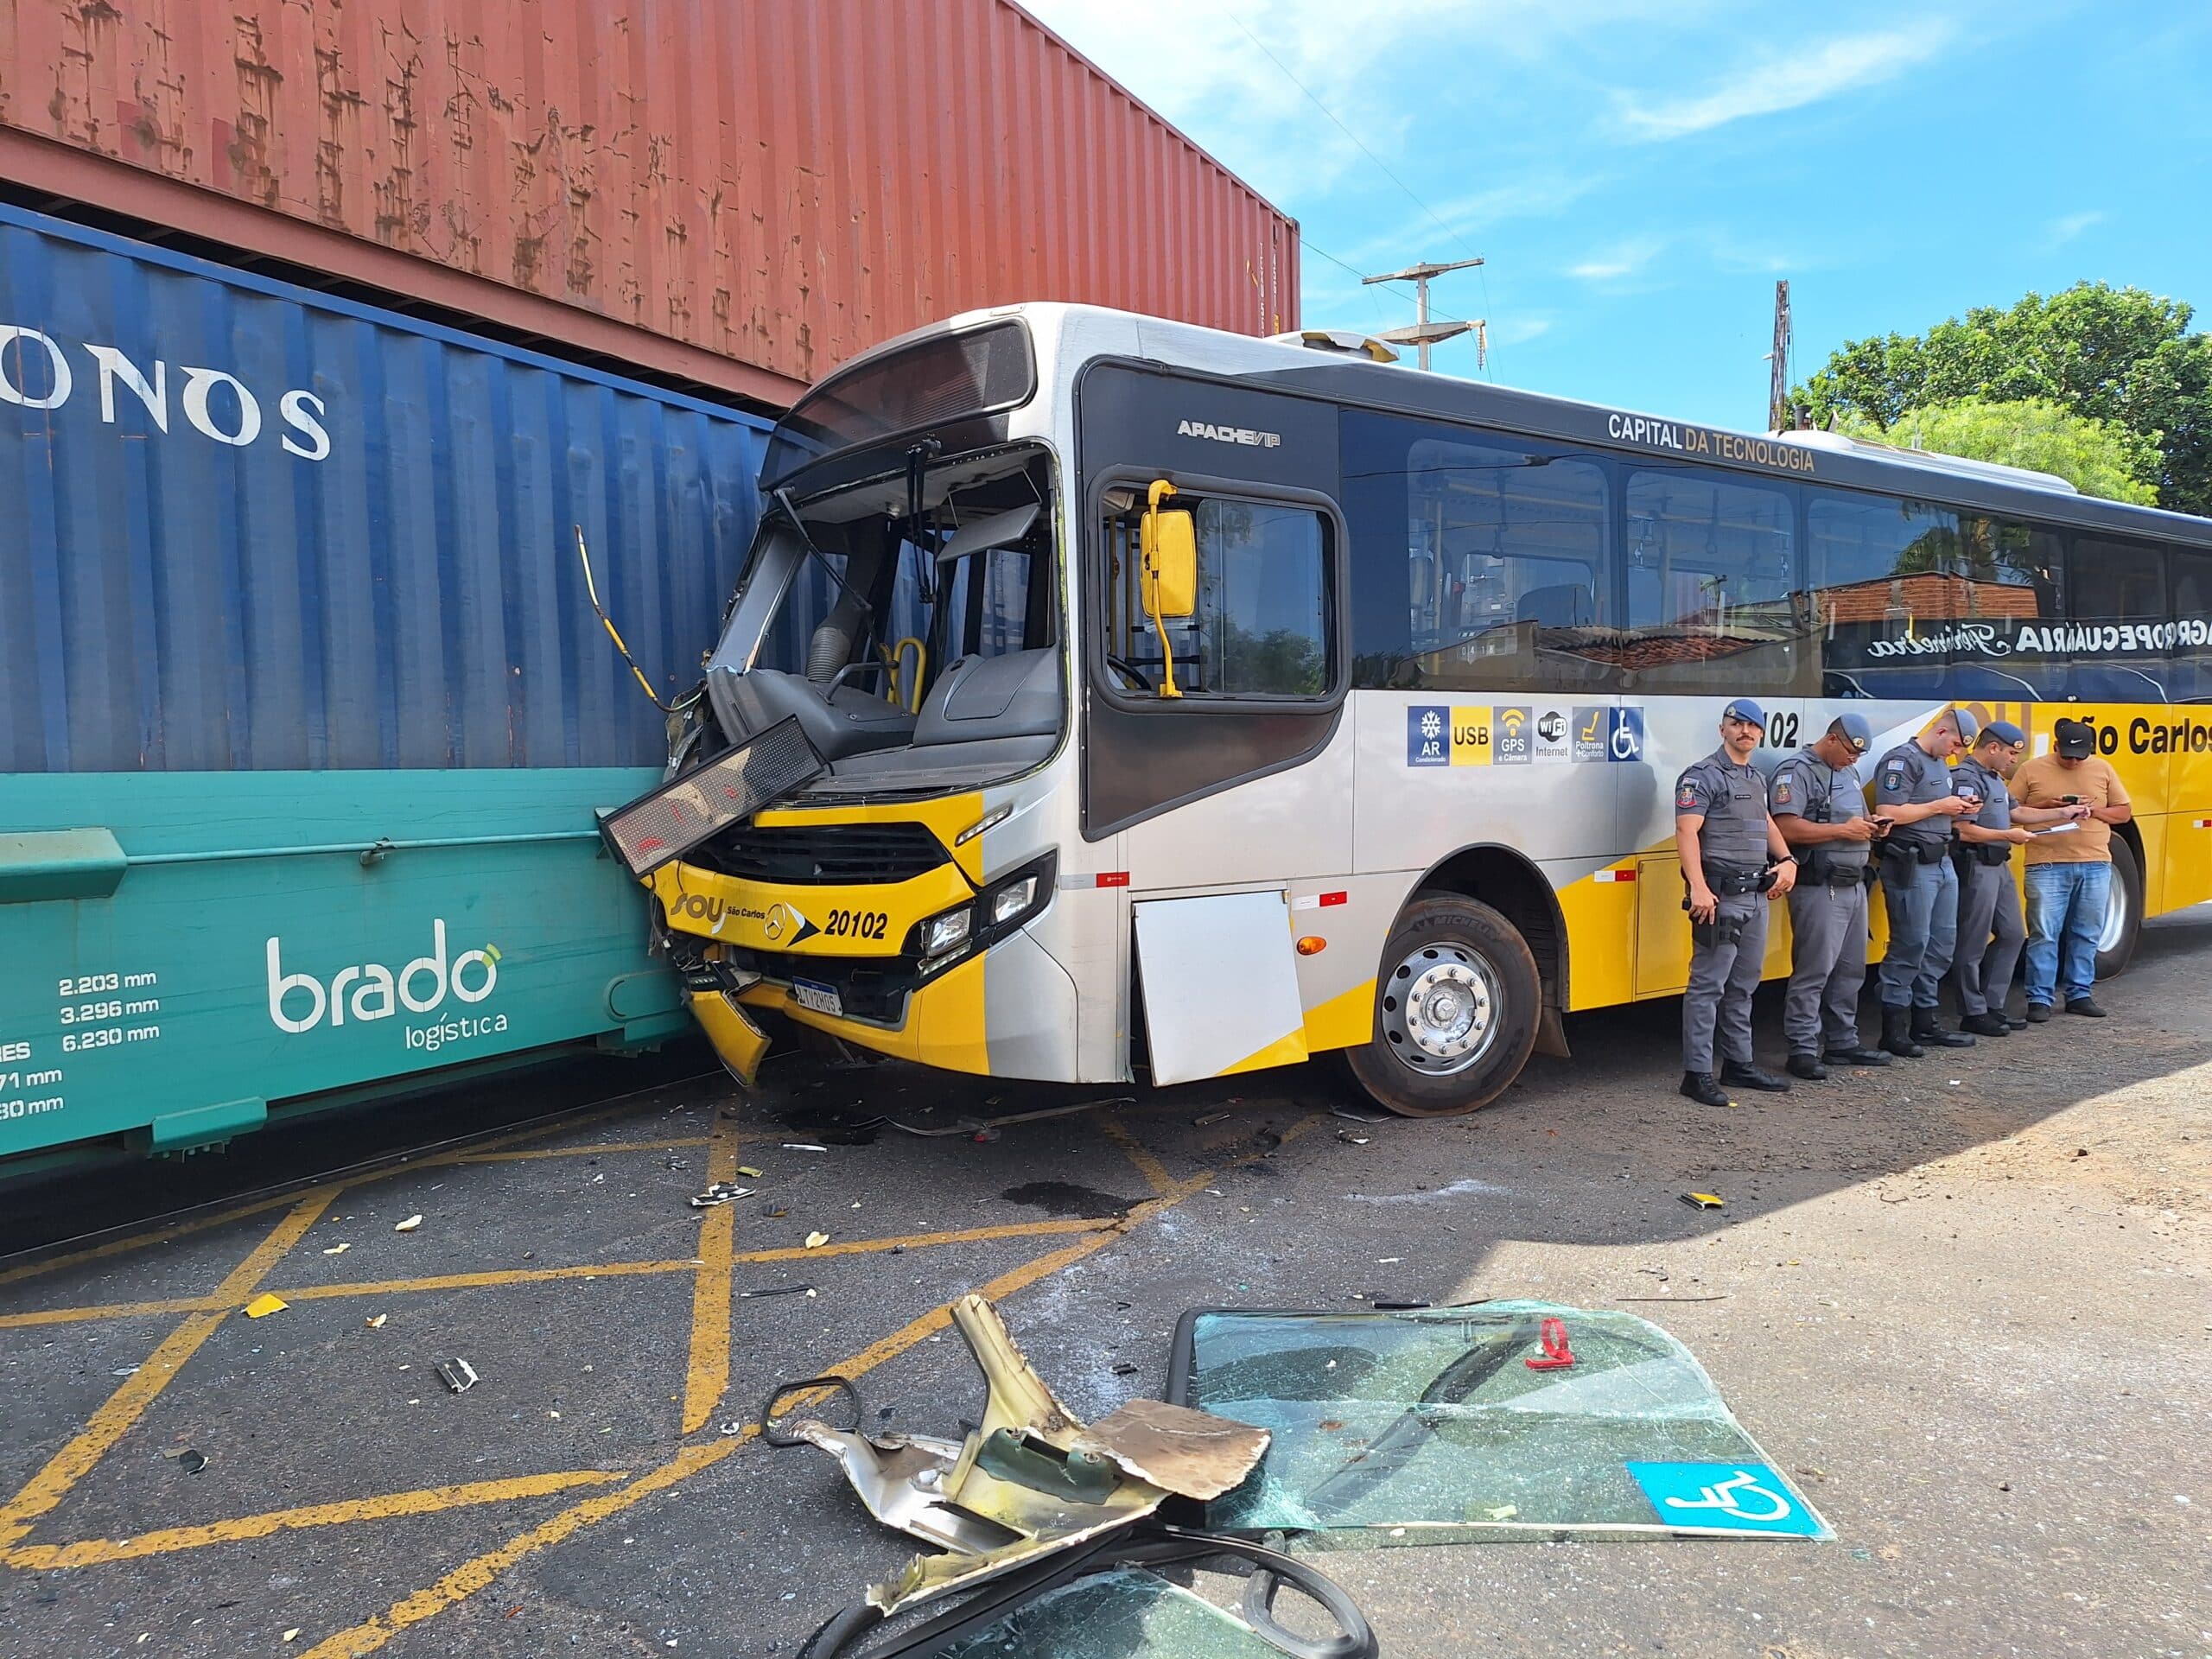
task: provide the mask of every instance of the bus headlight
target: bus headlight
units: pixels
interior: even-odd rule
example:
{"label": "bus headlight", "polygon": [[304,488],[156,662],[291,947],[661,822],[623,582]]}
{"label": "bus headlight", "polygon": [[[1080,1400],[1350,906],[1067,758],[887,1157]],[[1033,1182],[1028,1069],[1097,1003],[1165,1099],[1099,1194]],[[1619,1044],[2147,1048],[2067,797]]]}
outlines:
{"label": "bus headlight", "polygon": [[933,957],[947,954],[964,945],[969,938],[972,923],[972,909],[964,907],[932,918],[925,926],[922,951],[925,957]]}
{"label": "bus headlight", "polygon": [[1036,874],[1031,874],[1009,882],[997,889],[991,898],[989,915],[992,925],[1001,925],[1022,914],[1033,906],[1038,884]]}

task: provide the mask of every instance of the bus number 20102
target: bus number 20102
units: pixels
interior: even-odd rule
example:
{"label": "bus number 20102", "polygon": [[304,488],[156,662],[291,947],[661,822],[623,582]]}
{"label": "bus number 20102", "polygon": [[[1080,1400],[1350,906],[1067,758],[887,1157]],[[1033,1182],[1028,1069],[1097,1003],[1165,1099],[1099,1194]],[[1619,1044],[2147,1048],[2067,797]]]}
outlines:
{"label": "bus number 20102", "polygon": [[880,912],[862,912],[833,908],[829,913],[823,930],[827,936],[880,940],[886,938],[888,921],[887,914]]}

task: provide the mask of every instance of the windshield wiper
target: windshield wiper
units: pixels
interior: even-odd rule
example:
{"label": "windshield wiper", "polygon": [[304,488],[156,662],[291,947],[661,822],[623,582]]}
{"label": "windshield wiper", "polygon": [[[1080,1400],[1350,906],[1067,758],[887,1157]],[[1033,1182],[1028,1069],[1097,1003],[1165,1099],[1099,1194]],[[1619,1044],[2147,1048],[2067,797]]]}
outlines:
{"label": "windshield wiper", "polygon": [[817,561],[843,593],[859,605],[864,615],[873,616],[874,608],[866,597],[853,587],[812,540],[790,499],[786,489],[779,486],[772,492],[772,498],[792,527],[804,551]]}

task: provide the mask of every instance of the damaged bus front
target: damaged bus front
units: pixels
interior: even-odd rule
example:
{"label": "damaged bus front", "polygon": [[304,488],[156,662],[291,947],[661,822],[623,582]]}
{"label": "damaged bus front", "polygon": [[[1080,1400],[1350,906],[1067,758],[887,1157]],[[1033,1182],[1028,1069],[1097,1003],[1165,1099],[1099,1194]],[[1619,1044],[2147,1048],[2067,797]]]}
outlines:
{"label": "damaged bus front", "polygon": [[1075,984],[1064,964],[1076,941],[1055,917],[1056,849],[1072,827],[1057,822],[1055,774],[1070,746],[1058,435],[1037,404],[1036,346],[1021,321],[933,331],[863,358],[801,400],[772,436],[761,481],[767,508],[700,691],[671,722],[671,791],[728,772],[751,779],[747,791],[693,789],[686,798],[715,802],[657,845],[685,849],[664,861],[630,859],[657,900],[656,924],[703,1027],[730,1069],[749,1080],[766,1043],[752,1014],[768,1009],[868,1049],[950,1070],[1076,1081],[1111,1071],[1087,1062]]}

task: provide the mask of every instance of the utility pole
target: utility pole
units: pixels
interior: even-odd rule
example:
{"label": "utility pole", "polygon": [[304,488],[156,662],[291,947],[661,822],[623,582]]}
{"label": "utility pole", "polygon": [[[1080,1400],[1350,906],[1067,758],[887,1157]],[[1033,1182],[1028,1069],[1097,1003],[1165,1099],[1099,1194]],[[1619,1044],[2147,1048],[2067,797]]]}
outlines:
{"label": "utility pole", "polygon": [[1788,362],[1791,340],[1791,327],[1789,282],[1779,279],[1775,285],[1773,349],[1770,358],[1770,431],[1777,433],[1789,430],[1796,424],[1789,402],[1789,384]]}
{"label": "utility pole", "polygon": [[1363,278],[1363,285],[1410,281],[1416,286],[1416,325],[1387,332],[1379,337],[1394,344],[1415,344],[1420,369],[1429,370],[1432,345],[1470,331],[1478,325],[1464,321],[1430,322],[1427,287],[1432,279],[1447,272],[1483,265],[1483,258],[1474,258],[1447,264],[1424,262],[1402,270]]}

